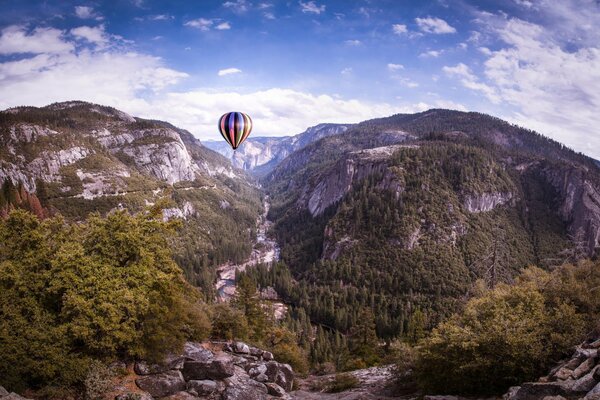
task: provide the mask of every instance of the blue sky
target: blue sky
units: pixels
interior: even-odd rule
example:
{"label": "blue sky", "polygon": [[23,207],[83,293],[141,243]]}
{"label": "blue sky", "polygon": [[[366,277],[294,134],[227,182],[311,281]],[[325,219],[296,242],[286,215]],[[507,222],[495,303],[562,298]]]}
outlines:
{"label": "blue sky", "polygon": [[596,0],[414,1],[385,0],[327,1],[270,0],[172,1],[129,0],[111,1],[1,1],[0,26],[0,109],[20,105],[45,105],[55,101],[79,99],[110,105],[139,116],[166,120],[189,130],[202,139],[219,139],[214,123],[223,112],[237,110],[249,113],[255,121],[254,135],[291,135],[319,122],[354,122],[400,112],[414,112],[436,107],[483,111],[539,131],[585,153],[600,158],[600,7]]}

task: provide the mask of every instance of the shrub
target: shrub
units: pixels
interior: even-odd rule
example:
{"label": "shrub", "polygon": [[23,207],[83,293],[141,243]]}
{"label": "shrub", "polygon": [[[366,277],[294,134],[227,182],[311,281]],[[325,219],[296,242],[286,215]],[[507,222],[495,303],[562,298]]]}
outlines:
{"label": "shrub", "polygon": [[228,340],[241,339],[246,339],[248,335],[248,323],[244,314],[239,310],[233,308],[227,304],[221,303],[222,304],[217,304],[212,307],[212,326],[211,337]]}
{"label": "shrub", "polygon": [[347,373],[342,374],[337,374],[334,379],[327,387],[326,391],[330,393],[336,393],[352,389],[358,386],[359,381],[354,375]]}
{"label": "shrub", "polygon": [[290,364],[296,372],[302,374],[308,372],[308,363],[307,358],[303,351],[298,344],[296,337],[292,332],[285,328],[277,327],[270,330],[265,341],[266,346],[273,354],[275,358],[280,362]]}
{"label": "shrub", "polygon": [[88,372],[84,381],[85,395],[85,400],[98,400],[103,398],[103,396],[113,388],[112,380],[114,376],[113,371],[101,362],[93,361],[90,365]]}
{"label": "shrub", "polygon": [[70,386],[83,383],[91,361],[124,357],[145,357],[156,360],[168,353],[178,351],[188,339],[200,340],[207,336],[210,328],[206,312],[199,302],[199,294],[183,278],[181,270],[173,261],[168,241],[174,226],[163,221],[159,212],[144,213],[133,216],[123,211],[113,213],[105,218],[93,214],[85,223],[69,225],[59,218],[51,218],[42,222],[23,210],[15,210],[0,222],[0,355],[0,384],[15,390],[25,387]]}
{"label": "shrub", "polygon": [[568,300],[553,298],[552,302],[548,301],[542,289],[550,276],[539,269],[525,273],[524,278],[515,286],[501,285],[468,302],[462,314],[453,316],[433,330],[431,336],[422,343],[416,369],[418,381],[427,393],[462,394],[502,394],[509,386],[535,379],[541,375],[573,345],[581,340],[584,329],[584,318]]}

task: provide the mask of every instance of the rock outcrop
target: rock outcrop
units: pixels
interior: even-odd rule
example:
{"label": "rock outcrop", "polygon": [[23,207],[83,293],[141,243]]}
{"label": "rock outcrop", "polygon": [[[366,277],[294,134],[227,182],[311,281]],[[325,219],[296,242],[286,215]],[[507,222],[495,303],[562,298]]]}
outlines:
{"label": "rock outcrop", "polygon": [[[22,182],[28,192],[36,192],[36,181],[52,182],[63,186],[63,192],[72,195],[80,193],[69,193],[72,188],[72,175],[64,168],[74,166],[80,181],[89,186],[93,183],[93,188],[83,188],[83,198],[129,190],[124,179],[137,173],[168,184],[194,180],[203,175],[213,176],[219,174],[236,177],[235,170],[216,154],[205,148],[189,132],[181,130],[165,122],[136,119],[123,112],[107,107],[81,102],[64,102],[38,109],[31,107],[10,109],[1,112],[12,116],[6,121],[0,136],[0,183],[9,177],[15,184]],[[48,126],[28,121],[39,119],[39,113],[48,113],[48,109],[56,113],[56,120],[48,122]],[[90,156],[96,157],[92,162]]]}
{"label": "rock outcrop", "polygon": [[205,145],[214,150],[231,159],[233,166],[245,170],[255,171],[261,175],[266,174],[274,168],[285,158],[290,154],[324,137],[335,135],[345,132],[351,125],[349,124],[320,124],[309,128],[304,132],[294,136],[276,137],[251,137],[235,152],[225,143],[219,141],[213,142],[204,142]]}
{"label": "rock outcrop", "polygon": [[549,165],[542,165],[541,169],[548,182],[553,186],[560,196],[560,207],[559,212],[564,221],[568,223],[570,233],[575,240],[582,241],[589,255],[593,255],[596,248],[600,246],[600,194],[599,187],[593,183],[598,181],[598,172],[584,167],[565,164],[560,167]]}
{"label": "rock outcrop", "polygon": [[[287,393],[293,389],[294,381],[294,373],[291,366],[274,361],[272,353],[248,345],[242,342],[224,343],[187,343],[182,354],[170,356],[160,365],[139,361],[135,363],[134,370],[137,375],[135,382],[138,388],[142,390],[147,399],[158,398],[188,400],[192,399],[235,400],[264,400],[274,398],[290,398]],[[115,399],[119,400],[142,395],[138,392],[132,393],[124,392],[116,395]]]}
{"label": "rock outcrop", "polygon": [[503,193],[501,192],[496,192],[492,193],[483,193],[475,195],[471,194],[465,196],[463,203],[464,208],[469,212],[473,213],[486,212],[490,211],[497,207],[508,203],[514,200],[514,194],[510,192]]}
{"label": "rock outcrop", "polygon": [[354,152],[347,157],[341,160],[332,167],[323,172],[317,180],[317,184],[313,189],[307,183],[298,201],[298,205],[307,207],[312,216],[317,216],[321,214],[330,206],[341,200],[345,194],[349,192],[355,183],[375,174],[384,175],[377,189],[392,190],[398,198],[403,188],[394,173],[388,167],[388,160],[395,150],[399,149],[403,145],[392,145]]}
{"label": "rock outcrop", "polygon": [[600,338],[589,339],[589,340],[577,347],[571,358],[559,364],[551,370],[548,376],[542,378],[537,382],[529,382],[517,387],[512,387],[504,397],[505,400],[539,400],[552,397],[557,400],[568,399],[600,400]]}

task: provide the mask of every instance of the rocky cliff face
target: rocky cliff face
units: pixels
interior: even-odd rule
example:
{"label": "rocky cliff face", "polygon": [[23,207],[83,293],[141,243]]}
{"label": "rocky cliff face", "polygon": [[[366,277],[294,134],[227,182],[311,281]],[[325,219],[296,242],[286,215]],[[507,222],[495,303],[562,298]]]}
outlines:
{"label": "rocky cliff face", "polygon": [[[80,102],[65,102],[39,109],[27,107],[10,109],[2,112],[0,143],[4,151],[0,153],[0,181],[10,179],[15,183],[22,182],[30,192],[36,191],[36,181],[56,183],[60,191],[88,198],[93,195],[128,191],[127,178],[140,175],[169,184],[194,180],[204,175],[222,174],[231,177],[236,176],[235,170],[223,160],[210,160],[202,157],[196,149],[202,147],[200,142],[188,136],[185,143],[180,130],[168,124],[157,121],[146,121],[134,118],[125,113],[106,107]],[[83,187],[79,193],[71,193],[73,182],[69,181],[71,166]],[[42,125],[36,121],[48,115],[50,119],[47,125]],[[210,152],[205,148],[199,152]]]}
{"label": "rocky cliff face", "polygon": [[320,124],[309,128],[304,132],[292,137],[250,137],[241,147],[234,151],[225,143],[219,141],[211,142],[204,142],[208,147],[231,159],[233,165],[237,168],[253,171],[261,175],[266,174],[274,168],[285,158],[290,154],[324,137],[340,134],[347,130],[352,125],[346,124]]}
{"label": "rocky cliff face", "polygon": [[403,145],[391,145],[349,153],[348,157],[341,160],[332,167],[321,174],[317,179],[317,184],[314,188],[307,184],[303,189],[297,205],[307,207],[312,216],[320,215],[330,206],[341,200],[351,189],[355,183],[375,174],[383,175],[378,188],[382,190],[392,190],[398,197],[402,189],[401,185],[396,176],[388,168],[388,158]]}
{"label": "rocky cliff face", "polygon": [[563,164],[556,166],[546,164],[540,166],[547,180],[560,195],[560,215],[568,224],[570,233],[575,239],[583,243],[589,254],[593,254],[600,245],[600,188],[598,184],[598,173],[587,167],[568,164]]}

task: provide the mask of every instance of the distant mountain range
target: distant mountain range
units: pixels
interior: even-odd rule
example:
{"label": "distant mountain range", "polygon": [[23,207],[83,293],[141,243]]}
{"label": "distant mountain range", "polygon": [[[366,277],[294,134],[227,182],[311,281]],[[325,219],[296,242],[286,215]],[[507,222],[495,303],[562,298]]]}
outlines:
{"label": "distant mountain range", "polygon": [[274,137],[250,137],[234,152],[229,145],[223,141],[204,141],[203,144],[207,147],[218,152],[231,160],[234,167],[250,171],[257,176],[262,176],[269,172],[274,168],[286,157],[290,154],[322,138],[342,133],[352,126],[351,124],[320,124],[313,127],[309,128],[304,132],[294,136]]}

